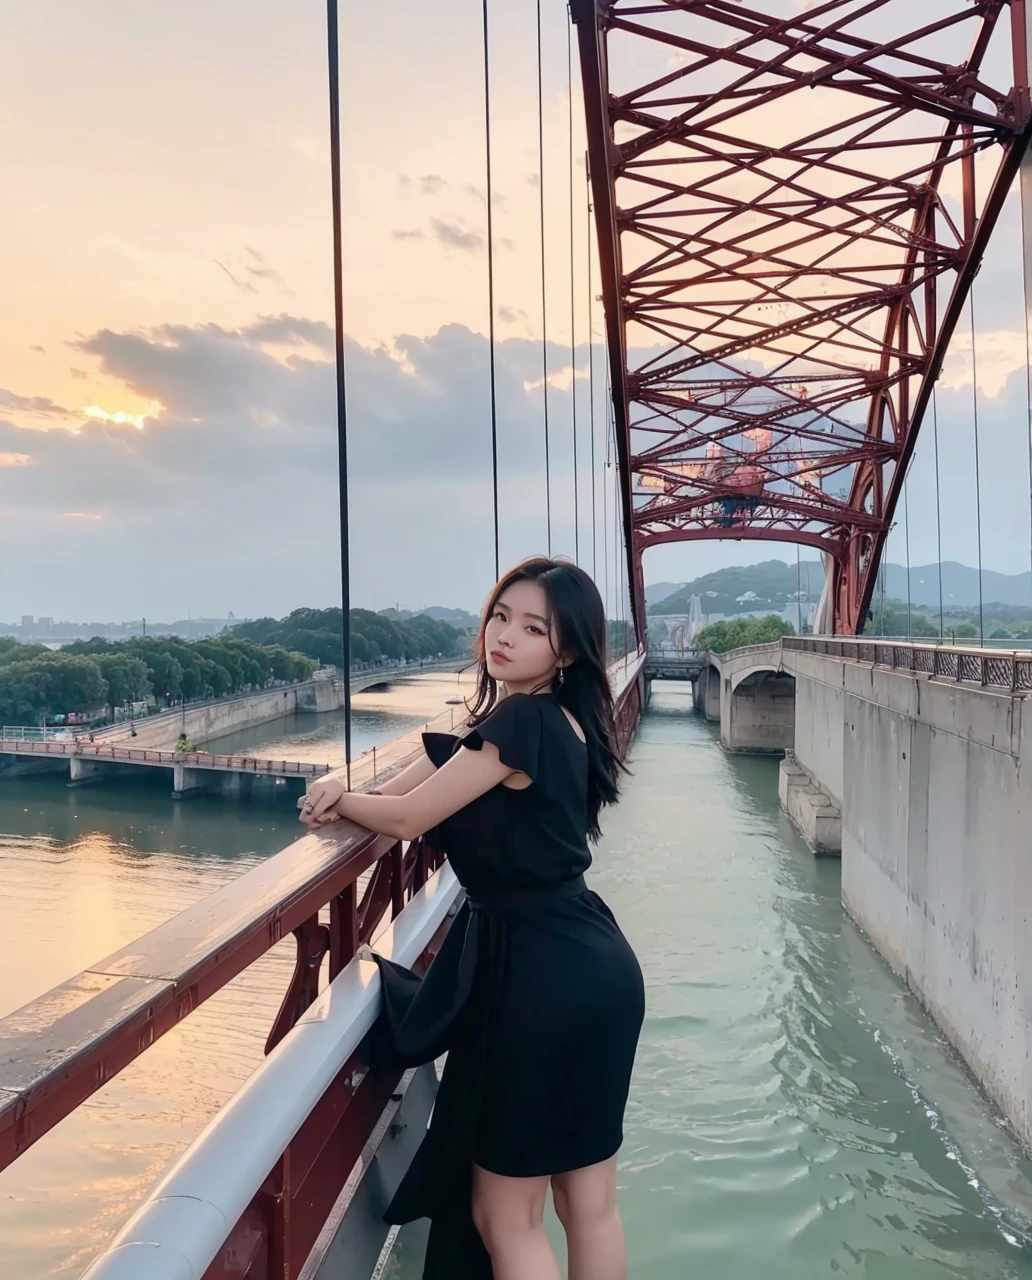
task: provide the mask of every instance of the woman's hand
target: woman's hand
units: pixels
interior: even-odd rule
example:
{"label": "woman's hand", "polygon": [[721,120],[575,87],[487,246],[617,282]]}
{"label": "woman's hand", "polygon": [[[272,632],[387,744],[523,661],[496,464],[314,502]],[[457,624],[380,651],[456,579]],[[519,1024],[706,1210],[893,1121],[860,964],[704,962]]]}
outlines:
{"label": "woman's hand", "polygon": [[314,827],[326,825],[339,820],[341,816],[336,810],[336,806],[343,795],[347,794],[345,783],[337,778],[329,777],[314,782],[307,794],[299,803],[300,812],[299,819],[305,826]]}
{"label": "woman's hand", "polygon": [[[299,820],[306,825],[312,827],[325,825],[340,820],[342,815],[337,811],[336,806],[343,795],[349,794],[343,782],[335,778],[327,778],[315,782],[306,796],[298,801]],[[364,793],[376,796],[382,795],[381,791],[376,790]]]}

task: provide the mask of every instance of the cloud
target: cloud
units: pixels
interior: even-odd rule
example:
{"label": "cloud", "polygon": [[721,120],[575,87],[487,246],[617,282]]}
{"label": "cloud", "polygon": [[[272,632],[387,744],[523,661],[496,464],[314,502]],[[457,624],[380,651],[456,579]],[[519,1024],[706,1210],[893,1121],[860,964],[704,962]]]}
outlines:
{"label": "cloud", "polygon": [[484,245],[483,237],[478,233],[464,229],[455,222],[443,219],[433,218],[431,222],[431,227],[437,239],[446,246],[467,251],[477,251]]}
{"label": "cloud", "polygon": [[249,282],[239,280],[220,260],[215,260],[216,264],[224,273],[236,287],[242,291],[253,294],[257,292],[256,288]]}
{"label": "cloud", "polygon": [[521,321],[526,322],[528,319],[527,312],[521,308],[515,308],[504,305],[498,307],[497,314],[499,319],[506,323],[517,323]]}
{"label": "cloud", "polygon": [[434,196],[439,194],[450,185],[444,178],[436,174],[428,174],[420,177],[419,181],[421,190],[424,194]]}
{"label": "cloud", "polygon": [[78,380],[83,380],[88,379],[89,375],[87,371],[74,367],[69,370],[71,378]]}
{"label": "cloud", "polygon": [[421,239],[425,237],[425,232],[421,229],[415,228],[413,229],[393,229],[392,234],[393,238],[398,240]]}
{"label": "cloud", "polygon": [[[320,320],[280,313],[234,330],[215,325],[165,325],[139,332],[102,330],[74,344],[97,361],[101,372],[164,410],[133,431],[98,420],[82,431],[34,431],[0,420],[0,459],[32,457],[0,467],[0,540],[19,528],[29,551],[4,567],[4,596],[10,613],[39,612],[71,617],[184,615],[188,607],[217,616],[274,611],[339,599],[336,387],[332,327]],[[486,337],[453,324],[428,337],[401,335],[391,348],[346,342],[349,453],[355,601],[376,606],[424,597],[475,607],[492,571],[491,514],[490,354]],[[542,398],[526,386],[540,371],[541,342],[514,338],[497,343],[498,433],[503,486],[505,555],[513,559],[544,545]],[[560,529],[564,456],[553,457],[553,526]],[[569,410],[568,396],[553,387],[550,407],[556,433]],[[549,359],[558,368],[570,355],[556,344]],[[302,345],[285,359],[276,347]]]}
{"label": "cloud", "polygon": [[0,468],[5,467],[19,467],[31,465],[36,461],[30,454],[11,452],[0,452]]}
{"label": "cloud", "polygon": [[26,397],[0,387],[0,408],[49,416],[67,416],[69,411],[56,404],[49,397],[37,396]]}
{"label": "cloud", "polygon": [[38,344],[33,344],[30,346],[30,350],[40,353],[45,353],[45,348]]}
{"label": "cloud", "polygon": [[334,330],[328,323],[282,314],[275,316],[266,316],[240,330],[240,336],[251,343],[288,344],[300,343],[310,345],[326,352],[332,352],[334,348]]}

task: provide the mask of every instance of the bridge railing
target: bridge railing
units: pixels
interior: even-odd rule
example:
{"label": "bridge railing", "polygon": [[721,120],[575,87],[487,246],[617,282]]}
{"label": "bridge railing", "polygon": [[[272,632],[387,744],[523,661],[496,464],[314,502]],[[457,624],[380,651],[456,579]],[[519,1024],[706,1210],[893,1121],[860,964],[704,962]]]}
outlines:
{"label": "bridge railing", "polygon": [[[175,1165],[91,1270],[91,1280],[170,1280],[269,1275],[296,1280],[367,1141],[390,1103],[400,1078],[367,1072],[352,1055],[379,1008],[373,967],[356,959],[358,947],[377,938],[377,949],[405,963],[429,962],[443,938],[459,887],[439,852],[424,838],[407,845],[345,824],[345,834],[311,833],[179,915],[0,1022],[0,1169],[4,1168],[159,1038],[291,932],[295,940],[295,968],[267,1040],[267,1060]],[[617,738],[623,753],[640,712],[642,653],[613,668]],[[392,773],[419,742],[405,734]],[[328,960],[328,985],[320,992],[320,976]],[[389,918],[392,932],[376,936]]]}
{"label": "bridge railing", "polygon": [[785,650],[819,653],[892,668],[1012,692],[1032,692],[1032,652],[1025,650],[1002,650],[934,643],[927,644],[870,637],[819,637],[784,637],[781,643]]}
{"label": "bridge railing", "polygon": [[164,749],[132,748],[103,743],[1,739],[0,750],[12,754],[72,757],[109,762],[171,767],[178,764],[203,769],[313,778],[331,771],[337,766],[327,763],[267,759],[245,755],[223,755],[201,751],[177,751]]}
{"label": "bridge railing", "polygon": [[371,834],[347,823],[344,834],[311,833],[114,954],[0,1021],[0,1169],[4,1168],[164,1034],[286,936],[294,934],[296,953],[294,971],[267,1039],[267,1053],[281,1041],[318,996],[320,971],[326,958],[331,982],[352,959],[359,945],[370,942],[385,917],[396,918],[442,862],[425,839],[408,844]]}

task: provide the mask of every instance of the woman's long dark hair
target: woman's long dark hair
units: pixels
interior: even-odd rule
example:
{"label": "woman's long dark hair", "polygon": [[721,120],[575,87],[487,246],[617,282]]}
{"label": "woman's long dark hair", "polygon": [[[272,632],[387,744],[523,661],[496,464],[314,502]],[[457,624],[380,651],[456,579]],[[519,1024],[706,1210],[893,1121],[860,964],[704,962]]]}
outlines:
{"label": "woman's long dark hair", "polygon": [[550,627],[554,626],[559,654],[571,660],[563,669],[563,682],[554,679],[551,688],[561,705],[569,710],[585,733],[588,756],[588,836],[594,841],[600,836],[599,815],[601,807],[615,803],[618,797],[618,777],[623,768],[616,751],[613,698],[607,672],[605,611],[598,589],[589,575],[570,561],[532,556],[506,573],[492,589],[483,613],[475,651],[479,677],[469,719],[472,726],[481,723],[493,710],[497,701],[497,683],[487,670],[485,643],[486,627],[502,594],[520,580],[538,583],[546,594]]}

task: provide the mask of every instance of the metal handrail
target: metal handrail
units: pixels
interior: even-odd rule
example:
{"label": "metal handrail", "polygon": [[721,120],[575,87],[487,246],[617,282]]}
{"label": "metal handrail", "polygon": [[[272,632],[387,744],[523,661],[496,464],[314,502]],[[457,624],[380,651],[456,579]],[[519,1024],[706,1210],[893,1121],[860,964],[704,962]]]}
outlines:
{"label": "metal handrail", "polygon": [[[176,1162],[103,1253],[85,1273],[82,1280],[127,1280],[145,1275],[152,1280],[200,1280],[224,1246],[229,1228],[240,1220],[288,1145],[357,1049],[374,1022],[381,1001],[379,969],[373,962],[354,958]],[[377,940],[377,953],[410,968],[424,952],[462,893],[453,870],[443,866]],[[357,1070],[351,1088],[356,1091],[365,1073]]]}
{"label": "metal handrail", "polygon": [[920,643],[875,637],[815,637],[785,637],[780,641],[784,650],[821,654],[946,680],[1017,693],[1032,692],[1032,653],[1028,650],[998,650],[979,647]]}

